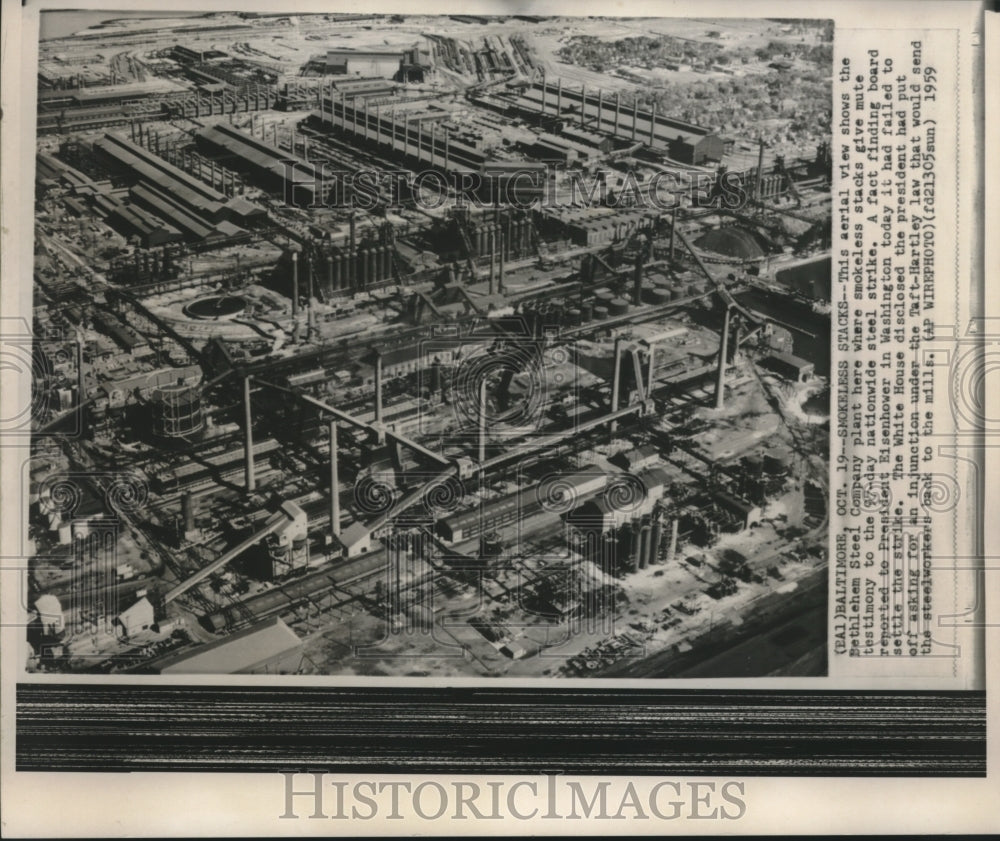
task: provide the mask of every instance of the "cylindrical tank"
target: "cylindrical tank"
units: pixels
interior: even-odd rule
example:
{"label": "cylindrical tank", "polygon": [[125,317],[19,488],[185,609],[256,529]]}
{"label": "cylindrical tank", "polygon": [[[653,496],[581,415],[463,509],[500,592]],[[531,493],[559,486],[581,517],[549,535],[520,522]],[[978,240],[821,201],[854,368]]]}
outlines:
{"label": "cylindrical tank", "polygon": [[577,308],[570,308],[566,314],[566,321],[569,326],[577,326],[581,324],[581,310]]}
{"label": "cylindrical tank", "polygon": [[601,545],[601,560],[602,564],[606,569],[613,568],[618,556],[615,537],[613,532],[609,531],[603,534]]}
{"label": "cylindrical tank", "polygon": [[332,267],[331,271],[332,279],[332,292],[341,288],[341,259],[340,255],[331,253],[328,258]]}
{"label": "cylindrical tank", "polygon": [[627,541],[626,545],[627,551],[623,553],[622,558],[627,561],[627,565],[634,570],[637,566],[639,546],[639,532],[630,525],[632,524],[627,524],[621,528]]}
{"label": "cylindrical tank", "polygon": [[775,448],[764,454],[764,470],[769,473],[777,475],[784,475],[787,471],[787,467],[790,457],[788,451],[782,448]]}
{"label": "cylindrical tank", "polygon": [[200,388],[195,386],[175,385],[160,386],[154,393],[154,429],[161,436],[171,438],[188,436],[200,430],[203,424]]}
{"label": "cylindrical tank", "polygon": [[603,320],[608,318],[609,311],[607,306],[602,305],[598,305],[593,308],[593,316],[595,320]]}
{"label": "cylindrical tank", "polygon": [[392,258],[394,246],[390,245],[384,245],[381,250],[382,268],[382,279],[389,279],[393,277],[392,264]]}
{"label": "cylindrical tank", "polygon": [[654,523],[650,548],[649,563],[654,564],[658,563],[663,536],[663,524],[662,517],[657,517]]}
{"label": "cylindrical tank", "polygon": [[368,249],[362,248],[357,251],[356,262],[357,270],[356,275],[359,280],[359,288],[363,289],[367,287],[369,283],[369,279],[368,270],[369,266],[368,259]]}
{"label": "cylindrical tank", "polygon": [[651,529],[648,524],[644,524],[639,531],[638,563],[637,565],[639,569],[645,569],[648,564],[649,549],[651,533]]}
{"label": "cylindrical tank", "polygon": [[480,555],[485,559],[494,559],[501,555],[503,548],[503,542],[499,533],[495,531],[490,531],[482,535],[480,541]]}
{"label": "cylindrical tank", "polygon": [[597,291],[594,296],[597,303],[599,304],[608,305],[616,296],[608,290],[603,289]]}
{"label": "cylindrical tank", "polygon": [[611,315],[618,316],[626,314],[629,310],[629,303],[623,298],[614,298],[608,306],[608,310]]}
{"label": "cylindrical tank", "polygon": [[670,302],[670,292],[667,290],[656,288],[650,292],[647,300],[653,305],[661,305]]}
{"label": "cylindrical tank", "polygon": [[368,267],[368,276],[369,282],[375,282],[378,278],[378,266],[379,268],[377,248],[373,246],[374,247],[369,248],[367,257]]}
{"label": "cylindrical tank", "polygon": [[581,323],[586,323],[592,321],[594,316],[593,311],[593,304],[589,302],[584,302],[580,308]]}
{"label": "cylindrical tank", "polygon": [[191,493],[184,493],[181,498],[181,509],[184,531],[189,532],[194,531],[195,527],[194,499]]}

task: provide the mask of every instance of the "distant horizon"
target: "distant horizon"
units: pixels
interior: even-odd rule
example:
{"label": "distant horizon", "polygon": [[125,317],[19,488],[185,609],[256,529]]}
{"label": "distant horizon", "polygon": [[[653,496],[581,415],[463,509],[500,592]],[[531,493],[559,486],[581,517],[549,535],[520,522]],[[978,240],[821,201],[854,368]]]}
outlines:
{"label": "distant horizon", "polygon": [[121,19],[151,19],[193,17],[200,17],[213,12],[169,11],[156,12],[149,10],[143,11],[122,9],[117,11],[109,9],[98,10],[90,9],[79,9],[75,10],[45,10],[40,13],[39,41],[53,40],[68,37],[80,31],[99,24]]}

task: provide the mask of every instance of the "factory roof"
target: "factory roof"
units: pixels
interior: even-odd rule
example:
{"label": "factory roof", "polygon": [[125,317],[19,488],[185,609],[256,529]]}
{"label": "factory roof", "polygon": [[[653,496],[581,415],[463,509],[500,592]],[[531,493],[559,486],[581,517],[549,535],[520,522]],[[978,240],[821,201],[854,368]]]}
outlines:
{"label": "factory roof", "polygon": [[118,221],[131,231],[143,237],[150,237],[158,234],[165,239],[173,240],[181,238],[181,233],[174,227],[136,205],[126,203],[114,196],[103,193],[97,193],[92,200],[98,210],[110,218]]}
{"label": "factory roof", "polygon": [[200,215],[211,218],[218,213],[227,197],[140,146],[115,135],[109,134],[95,142],[95,146],[124,166],[132,170],[144,181],[168,191],[172,197]]}
{"label": "factory roof", "polygon": [[768,359],[777,361],[800,371],[815,368],[814,363],[789,353],[778,351],[774,351],[769,355]]}
{"label": "factory roof", "polygon": [[354,58],[361,59],[394,58],[402,60],[406,51],[401,49],[397,51],[359,51],[348,49],[328,49],[325,56],[327,62],[331,63],[335,61]]}
{"label": "factory roof", "polygon": [[216,230],[210,223],[189,211],[177,203],[169,194],[165,194],[159,190],[144,184],[140,184],[133,187],[130,192],[132,196],[158,216],[166,220],[180,230],[198,239],[206,239]]}
{"label": "factory roof", "polygon": [[712,493],[714,499],[724,508],[731,512],[745,517],[759,507],[724,490],[717,490]]}
{"label": "factory roof", "polygon": [[107,313],[96,311],[94,318],[106,332],[127,348],[131,350],[147,345],[147,341],[134,330]]}
{"label": "factory roof", "polygon": [[665,487],[668,482],[670,477],[666,470],[660,467],[651,467],[637,476],[646,488],[648,492],[654,488],[661,487]]}
{"label": "factory roof", "polygon": [[160,668],[161,674],[228,674],[249,673],[262,668],[299,649],[302,643],[300,638],[278,617],[274,617],[243,631],[231,635],[221,640],[204,645],[189,653],[179,655],[164,662]]}
{"label": "factory roof", "polygon": [[651,444],[646,444],[627,451],[622,455],[627,462],[632,463],[654,457],[658,455],[658,451],[657,447]]}
{"label": "factory roof", "polygon": [[260,169],[269,172],[284,181],[290,180],[295,184],[307,189],[315,185],[318,181],[314,166],[303,158],[272,146],[261,140],[225,124],[221,123],[200,130],[197,134],[206,141]]}

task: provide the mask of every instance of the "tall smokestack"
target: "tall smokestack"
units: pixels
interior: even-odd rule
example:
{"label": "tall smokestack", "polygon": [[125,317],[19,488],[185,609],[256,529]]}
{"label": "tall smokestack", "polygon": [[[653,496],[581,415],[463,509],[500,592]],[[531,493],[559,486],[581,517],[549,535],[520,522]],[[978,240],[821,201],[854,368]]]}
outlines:
{"label": "tall smokestack", "polygon": [[671,229],[670,240],[670,249],[669,254],[671,262],[674,262],[675,252],[675,235],[677,220],[677,205],[674,205],[672,209]]}
{"label": "tall smokestack", "polygon": [[636,258],[634,270],[633,289],[633,304],[637,307],[641,305],[642,280],[643,274],[643,255],[641,251]]}
{"label": "tall smokestack", "polygon": [[762,203],[762,195],[761,195],[763,171],[764,143],[762,137],[759,142],[759,147],[758,162],[756,178],[755,194],[754,198],[758,203]]}
{"label": "tall smokestack", "polygon": [[350,284],[350,288],[354,287],[356,271],[356,252],[355,248],[356,242],[356,224],[354,214],[352,210],[349,217],[349,243],[348,266],[348,277]]}
{"label": "tall smokestack", "polygon": [[504,294],[504,282],[505,264],[504,251],[506,243],[504,233],[501,226],[499,229],[499,260],[498,283],[498,290],[500,294]]}
{"label": "tall smokestack", "polygon": [[298,279],[298,251],[293,251],[291,256],[292,262],[292,318],[296,319],[298,315],[299,284]]}
{"label": "tall smokestack", "polygon": [[619,130],[620,110],[620,91],[617,91],[615,95],[615,105],[614,128],[614,134],[617,135]]}
{"label": "tall smokestack", "polygon": [[381,352],[376,351],[375,370],[375,423],[381,426],[383,418],[382,393],[383,365]]}
{"label": "tall smokestack", "polygon": [[251,384],[251,377],[247,376],[244,380],[244,409],[245,433],[244,437],[245,451],[245,486],[247,493],[255,492],[255,476],[252,425]]}
{"label": "tall smokestack", "polygon": [[338,470],[338,460],[337,425],[335,419],[331,419],[329,425],[330,474],[331,502],[330,512],[331,516],[331,526],[333,535],[339,537],[341,533],[340,522],[340,490]]}
{"label": "tall smokestack", "polygon": [[646,391],[647,399],[652,399],[654,383],[655,357],[655,345],[650,344],[649,348],[648,359],[647,386]]}
{"label": "tall smokestack", "polygon": [[308,338],[312,340],[312,333],[315,327],[314,308],[314,264],[317,252],[313,251],[310,256],[308,267],[308,287],[307,310],[308,317],[307,321],[308,329]]}
{"label": "tall smokestack", "polygon": [[[614,345],[614,364],[611,399],[611,413],[615,413],[618,409],[620,388],[621,362],[622,356],[622,341],[621,337],[616,337]],[[613,421],[611,425],[612,432],[617,431],[617,421]]]}
{"label": "tall smokestack", "polygon": [[585,124],[586,93],[586,87],[584,83],[581,88],[581,95],[580,118],[580,127],[583,128]]}
{"label": "tall smokestack", "polygon": [[730,309],[727,304],[725,313],[724,324],[720,340],[718,372],[716,391],[716,399],[715,406],[717,410],[724,407],[725,376],[726,362],[728,350],[728,338],[730,323]]}
{"label": "tall smokestack", "polygon": [[673,517],[671,520],[671,533],[669,547],[667,557],[668,562],[673,561],[676,554],[678,536],[679,522],[677,517]]}
{"label": "tall smokestack", "polygon": [[486,459],[486,436],[487,414],[487,381],[484,376],[480,383],[479,404],[479,446],[478,451],[480,464],[484,463]]}

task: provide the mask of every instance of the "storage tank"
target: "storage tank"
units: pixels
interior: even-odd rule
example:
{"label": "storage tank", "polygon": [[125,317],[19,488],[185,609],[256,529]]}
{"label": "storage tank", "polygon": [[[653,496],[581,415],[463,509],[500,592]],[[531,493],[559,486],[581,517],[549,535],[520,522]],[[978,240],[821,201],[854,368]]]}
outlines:
{"label": "storage tank", "polygon": [[651,536],[651,529],[648,523],[646,523],[640,527],[639,534],[638,561],[637,565],[639,569],[645,569],[648,564],[649,549]]}
{"label": "storage tank", "polygon": [[359,268],[358,275],[360,282],[360,288],[365,288],[369,285],[370,279],[369,274],[368,249],[363,248],[358,251],[356,262]]}
{"label": "storage tank", "polygon": [[650,550],[649,561],[650,565],[658,563],[663,536],[663,530],[664,530],[662,517],[657,517],[653,526],[652,536]]}
{"label": "storage tank", "polygon": [[579,326],[581,323],[581,310],[577,308],[569,308],[566,313],[566,323],[570,326]]}
{"label": "storage tank", "polygon": [[593,320],[594,315],[593,310],[593,304],[590,302],[585,302],[581,304],[580,310],[581,324],[587,323]]}
{"label": "storage tank", "polygon": [[655,306],[658,305],[662,305],[670,301],[670,292],[667,290],[656,288],[650,292],[648,299],[649,303]]}
{"label": "storage tank", "polygon": [[620,316],[628,313],[630,305],[624,298],[614,298],[608,306],[609,313],[614,316]]}
{"label": "storage tank", "polygon": [[331,266],[331,292],[339,289],[341,285],[341,262],[339,254],[331,253],[327,255]]}
{"label": "storage tank", "polygon": [[482,535],[480,541],[480,554],[482,558],[489,560],[497,558],[502,554],[503,548],[503,541],[500,534],[495,531],[491,531]]}
{"label": "storage tank", "polygon": [[176,438],[189,436],[201,430],[203,425],[201,393],[199,387],[176,384],[163,386],[155,390],[153,395],[154,413],[154,431],[165,438]]}
{"label": "storage tank", "polygon": [[598,305],[593,308],[593,316],[595,320],[604,320],[608,318],[609,311],[607,306],[602,305]]}

